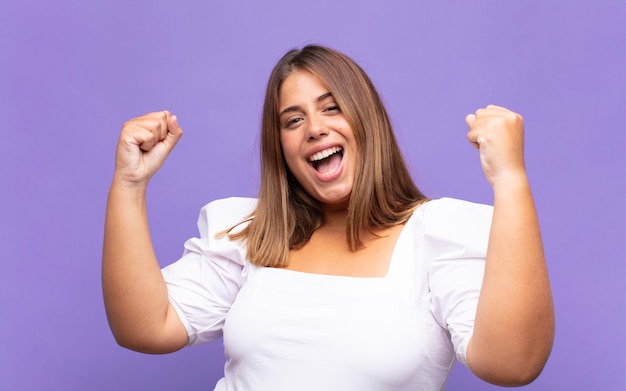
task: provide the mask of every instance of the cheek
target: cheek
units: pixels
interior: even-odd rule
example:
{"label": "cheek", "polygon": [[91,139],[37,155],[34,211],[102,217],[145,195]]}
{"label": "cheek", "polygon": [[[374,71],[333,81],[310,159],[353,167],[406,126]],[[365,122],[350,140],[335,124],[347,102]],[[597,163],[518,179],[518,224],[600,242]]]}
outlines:
{"label": "cheek", "polygon": [[297,155],[297,146],[292,137],[282,135],[280,139],[281,147],[283,154],[288,162],[294,159]]}
{"label": "cheek", "polygon": [[282,151],[283,157],[286,168],[289,172],[294,173],[295,165],[294,158],[293,154],[290,154],[283,146]]}

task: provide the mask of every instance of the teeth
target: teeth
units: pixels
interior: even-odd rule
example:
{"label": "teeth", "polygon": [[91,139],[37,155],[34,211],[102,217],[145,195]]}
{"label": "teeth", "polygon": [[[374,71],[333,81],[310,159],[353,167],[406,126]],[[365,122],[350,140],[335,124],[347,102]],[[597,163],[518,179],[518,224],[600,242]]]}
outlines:
{"label": "teeth", "polygon": [[321,160],[329,156],[342,150],[342,148],[337,146],[324,150],[319,152],[311,156],[309,159],[312,162]]}

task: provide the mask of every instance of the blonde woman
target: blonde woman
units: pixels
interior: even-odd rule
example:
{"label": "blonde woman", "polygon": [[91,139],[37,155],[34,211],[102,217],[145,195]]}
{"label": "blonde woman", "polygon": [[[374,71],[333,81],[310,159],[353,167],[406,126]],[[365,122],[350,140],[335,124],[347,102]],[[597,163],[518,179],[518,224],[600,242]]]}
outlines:
{"label": "blonde woman", "polygon": [[414,184],[406,168],[385,109],[370,79],[354,61],[339,52],[318,45],[288,52],[275,66],[266,89],[261,134],[261,183],[258,199],[232,198],[214,201],[203,208],[199,220],[200,237],[187,240],[182,258],[161,270],[151,243],[146,214],[146,187],[152,175],[158,170],[183,133],[173,113],[153,112],[126,122],[117,147],[115,173],[108,201],[103,258],[103,289],[110,326],[120,346],[147,353],[165,353],[223,337],[227,362],[215,390],[442,390],[456,357],[486,382],[510,386],[528,384],[539,375],[549,355],[554,335],[554,318],[550,288],[537,218],[523,160],[523,122],[520,115],[498,106],[485,107],[467,116],[469,142],[478,149],[483,170],[494,191],[494,207],[448,198],[429,200]]}

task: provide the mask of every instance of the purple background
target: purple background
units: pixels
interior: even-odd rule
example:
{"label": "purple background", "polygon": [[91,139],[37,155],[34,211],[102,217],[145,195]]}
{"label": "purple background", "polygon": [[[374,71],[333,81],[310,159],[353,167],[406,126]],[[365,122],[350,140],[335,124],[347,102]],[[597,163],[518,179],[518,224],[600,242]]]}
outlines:
{"label": "purple background", "polygon": [[[104,1],[100,2],[3,0],[0,15],[0,262],[0,390],[54,390],[58,389],[121,390],[211,389],[221,375],[223,362],[220,342],[164,356],[143,355],[117,347],[108,328],[101,299],[100,262],[105,201],[113,170],[115,144],[123,121],[150,111],[168,109],[178,115],[186,134],[150,187],[149,207],[153,239],[163,266],[180,256],[184,239],[196,234],[195,221],[200,207],[209,200],[232,195],[255,196],[258,185],[257,136],[263,91],[271,67],[286,50],[309,43],[327,44],[349,54],[370,73],[388,106],[399,139],[418,184],[432,197],[449,196],[491,203],[490,188],[482,174],[475,150],[465,140],[464,114],[490,103],[505,105],[523,114],[526,121],[526,158],[541,221],[557,312],[557,335],[552,355],[542,376],[526,390],[626,389],[626,296],[623,283],[626,272],[626,153],[626,3],[619,1],[578,2],[534,1],[388,1],[244,2]],[[448,390],[496,389],[476,379],[459,364],[448,382]]]}

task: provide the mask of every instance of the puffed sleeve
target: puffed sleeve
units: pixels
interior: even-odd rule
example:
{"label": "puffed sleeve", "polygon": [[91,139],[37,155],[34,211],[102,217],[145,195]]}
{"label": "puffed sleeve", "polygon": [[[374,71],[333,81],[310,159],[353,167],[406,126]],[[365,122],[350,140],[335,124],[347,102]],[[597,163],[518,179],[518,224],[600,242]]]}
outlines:
{"label": "puffed sleeve", "polygon": [[493,207],[449,198],[429,202],[426,215],[425,249],[431,260],[428,279],[430,294],[430,310],[440,326],[448,330],[457,358],[466,365],[466,355],[467,345],[472,334],[484,271],[484,266],[491,223]]}
{"label": "puffed sleeve", "polygon": [[246,277],[250,265],[246,259],[245,246],[239,241],[232,241],[226,236],[216,238],[216,234],[242,221],[256,207],[256,200],[247,198],[230,198],[211,202],[202,208],[198,221],[200,237],[190,239],[185,243],[182,258],[166,267],[162,271],[167,287],[170,301],[177,312],[187,331],[190,345],[195,345],[214,340],[221,336],[224,320]]}

